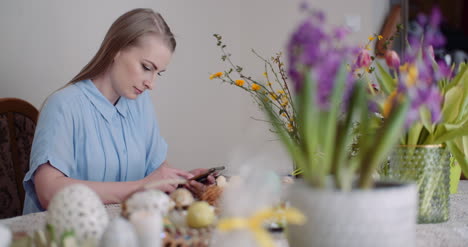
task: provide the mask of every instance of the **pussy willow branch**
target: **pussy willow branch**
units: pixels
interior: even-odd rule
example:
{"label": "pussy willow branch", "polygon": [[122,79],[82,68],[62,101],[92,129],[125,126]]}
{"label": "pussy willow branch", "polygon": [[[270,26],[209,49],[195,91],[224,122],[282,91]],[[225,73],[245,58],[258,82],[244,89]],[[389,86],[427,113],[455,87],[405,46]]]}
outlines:
{"label": "pussy willow branch", "polygon": [[[230,58],[230,54],[223,48],[227,46],[225,45],[224,45],[221,40],[223,38],[220,36],[219,40],[218,38],[219,45],[225,58],[225,60],[229,60],[228,61],[231,66],[237,73],[240,77],[241,78],[246,80],[251,83],[254,83],[258,85],[266,91],[269,92],[267,88],[262,84],[257,82],[257,81],[251,79],[251,77],[248,77],[241,73],[237,68],[242,68],[242,67],[235,65]],[[281,106],[281,101],[277,100],[279,105],[278,105],[273,102],[273,105],[279,110],[283,110],[288,114],[287,109]],[[272,67],[270,63],[260,56],[254,51],[254,55],[255,54],[266,63],[270,65],[270,67]],[[242,88],[258,98],[257,93],[253,92],[242,87]],[[232,81],[230,82],[234,82],[234,80],[229,76],[229,72],[224,74]],[[289,104],[292,104],[291,100],[289,100]],[[292,107],[292,108],[294,112],[294,107]],[[281,87],[281,83],[277,82],[279,83]],[[290,116],[288,115],[289,120]],[[274,73],[275,75],[276,77],[276,73]],[[291,96],[290,99],[292,99]]]}
{"label": "pussy willow branch", "polygon": [[[256,99],[260,100],[262,99],[259,94],[260,94],[260,92],[256,92],[244,87],[238,86],[239,87],[246,91],[250,94]],[[225,76],[231,81],[227,81],[221,78],[222,81],[232,84],[234,84],[234,80],[231,78],[229,74],[225,73]],[[265,89],[265,87],[257,82],[250,79],[249,79],[241,74],[241,78],[244,78],[249,80]],[[278,110],[282,110],[281,106],[276,104],[273,102],[272,101],[272,105],[276,107]],[[260,106],[263,105],[258,102],[256,103],[260,105]]]}
{"label": "pussy willow branch", "polygon": [[[265,64],[269,64],[268,65],[270,68],[276,79],[276,82],[281,86],[282,90],[287,92],[288,94],[289,99],[292,99],[291,94],[289,88],[287,84],[287,80],[283,70],[282,69],[280,63],[281,65],[281,61],[278,55],[278,64],[279,72],[281,76],[283,83],[280,82],[278,78],[277,73],[274,69],[272,65],[269,61],[265,59],[261,56],[253,49],[252,48],[252,52],[259,58],[264,61]],[[290,100],[291,107],[293,111],[294,115],[296,114],[294,106],[292,100]],[[268,81],[268,76],[267,79]]]}

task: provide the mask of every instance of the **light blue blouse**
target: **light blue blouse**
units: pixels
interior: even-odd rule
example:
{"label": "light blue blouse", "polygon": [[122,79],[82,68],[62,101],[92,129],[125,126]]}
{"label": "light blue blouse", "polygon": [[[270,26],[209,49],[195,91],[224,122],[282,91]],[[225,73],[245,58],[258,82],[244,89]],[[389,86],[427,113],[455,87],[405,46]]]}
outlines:
{"label": "light blue blouse", "polygon": [[85,80],[66,87],[50,96],[41,110],[33,142],[30,160],[30,169],[26,175],[23,182],[26,194],[23,214],[45,210],[40,205],[36,194],[33,177],[34,173],[39,166],[48,162],[68,177],[82,180],[97,181],[133,181],[141,179],[159,167],[166,158],[167,150],[167,144],[160,134],[153,106],[149,95],[146,91],[136,99],[132,100],[121,97],[115,106],[106,99],[95,86],[91,80]]}

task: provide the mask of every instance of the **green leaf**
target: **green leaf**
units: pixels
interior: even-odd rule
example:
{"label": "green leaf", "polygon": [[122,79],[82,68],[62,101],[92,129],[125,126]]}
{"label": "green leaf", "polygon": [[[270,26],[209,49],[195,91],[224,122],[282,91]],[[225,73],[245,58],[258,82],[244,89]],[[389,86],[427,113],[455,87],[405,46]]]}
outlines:
{"label": "green leaf", "polygon": [[[304,86],[303,84],[301,90],[296,97],[297,102],[296,105],[298,109],[297,114],[297,123],[300,135],[304,137],[302,140],[303,142],[304,162],[306,162],[307,170],[310,173],[319,175],[320,167],[314,160],[317,152],[317,146],[319,138],[319,125],[321,118],[318,117],[319,111],[315,103],[316,91],[316,82],[312,80],[310,73],[304,73],[305,75]],[[319,186],[323,186],[322,181],[308,181]]]}
{"label": "green leaf", "polygon": [[378,130],[376,137],[376,143],[366,153],[366,158],[364,161],[363,166],[364,166],[362,174],[359,180],[359,184],[361,188],[370,188],[372,185],[372,176],[377,167],[386,156],[395,144],[402,132],[404,128],[403,128],[406,118],[406,114],[409,108],[409,100],[405,100],[399,104],[401,105],[396,106],[389,115],[390,117],[385,120],[383,127]]}
{"label": "green leaf", "polygon": [[300,168],[302,168],[305,174],[308,172],[306,165],[306,162],[303,155],[302,150],[300,150],[296,144],[291,138],[284,126],[281,122],[275,120],[277,119],[274,111],[266,96],[262,96],[260,101],[263,105],[265,112],[270,120],[272,125],[284,146],[298,166]]}
{"label": "green leaf", "polygon": [[449,141],[448,143],[447,141],[447,146],[450,151],[455,158],[457,162],[460,166],[463,172],[463,174],[468,175],[468,162],[466,158],[467,156],[460,149],[453,141]]}
{"label": "green leaf", "polygon": [[447,142],[459,137],[466,136],[468,135],[468,123],[466,123],[459,128],[458,128],[451,130],[444,131],[443,134],[441,134],[437,136],[434,137],[432,145],[433,144],[439,144]]}
{"label": "green leaf", "polygon": [[454,123],[457,118],[461,112],[461,107],[463,106],[462,102],[464,101],[464,97],[465,91],[464,93],[463,89],[458,86],[452,88],[446,92],[442,109],[442,118],[445,123]]}
{"label": "green leaf", "polygon": [[379,62],[376,62],[378,70],[377,79],[381,87],[384,91],[386,95],[388,95],[395,90],[396,86],[396,84],[395,79],[391,76],[387,70],[385,70]]}
{"label": "green leaf", "polygon": [[407,132],[408,138],[407,142],[404,144],[409,145],[417,145],[420,137],[421,132],[424,126],[420,123],[414,123]]}
{"label": "green leaf", "polygon": [[[336,155],[335,150],[335,145],[336,133],[338,125],[338,118],[343,97],[346,84],[346,68],[345,64],[341,64],[341,65],[335,79],[333,92],[330,98],[330,103],[328,117],[326,120],[326,123],[323,127],[325,135],[324,140],[324,160],[323,165],[325,176],[329,173],[332,167],[333,156]],[[361,105],[361,107],[367,107],[367,105]]]}
{"label": "green leaf", "polygon": [[[336,182],[338,188],[345,189],[351,186],[350,182],[357,169],[359,164],[358,160],[354,159],[350,161],[345,160],[350,157],[348,149],[352,144],[354,135],[353,135],[355,119],[356,116],[362,116],[365,120],[360,120],[357,128],[358,130],[357,136],[364,136],[369,129],[369,128],[362,126],[369,126],[368,121],[375,121],[372,119],[368,120],[367,95],[365,81],[358,81],[352,93],[346,114],[346,117],[340,126],[339,125],[334,158],[333,162],[335,166],[337,180]],[[367,139],[363,138],[360,143]],[[345,163],[350,163],[346,167]]]}
{"label": "green leaf", "polygon": [[420,118],[423,125],[429,132],[431,134],[433,134],[434,130],[434,126],[432,123],[432,119],[431,112],[426,108],[428,107],[425,106],[421,107],[419,112],[420,114]]}

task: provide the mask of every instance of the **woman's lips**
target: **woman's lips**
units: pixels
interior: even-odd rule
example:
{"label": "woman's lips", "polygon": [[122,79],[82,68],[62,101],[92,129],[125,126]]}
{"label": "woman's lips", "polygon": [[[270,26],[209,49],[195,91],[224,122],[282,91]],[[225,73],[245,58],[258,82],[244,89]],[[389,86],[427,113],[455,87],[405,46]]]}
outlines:
{"label": "woman's lips", "polygon": [[144,91],[137,89],[139,88],[133,87],[135,88],[135,92],[138,94],[140,94]]}

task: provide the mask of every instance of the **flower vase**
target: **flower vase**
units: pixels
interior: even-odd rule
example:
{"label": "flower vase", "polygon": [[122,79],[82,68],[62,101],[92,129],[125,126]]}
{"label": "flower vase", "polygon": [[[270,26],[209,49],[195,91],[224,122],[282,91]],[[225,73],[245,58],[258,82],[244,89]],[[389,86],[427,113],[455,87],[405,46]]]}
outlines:
{"label": "flower vase", "polygon": [[415,184],[397,184],[383,183],[377,184],[375,188],[367,190],[358,189],[346,192],[333,189],[321,189],[313,188],[300,179],[290,186],[285,199],[294,207],[299,209],[306,217],[306,223],[302,225],[289,225],[286,231],[288,238],[289,246],[300,247],[350,247],[399,246],[415,246],[415,236],[417,209],[417,189]]}
{"label": "flower vase", "polygon": [[419,197],[418,223],[435,223],[444,222],[449,219],[450,172],[450,156],[448,151],[440,145],[419,145],[417,146],[403,146],[396,148],[389,159],[388,178],[400,181],[412,181],[417,182]]}

